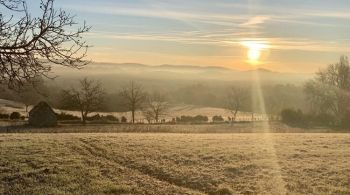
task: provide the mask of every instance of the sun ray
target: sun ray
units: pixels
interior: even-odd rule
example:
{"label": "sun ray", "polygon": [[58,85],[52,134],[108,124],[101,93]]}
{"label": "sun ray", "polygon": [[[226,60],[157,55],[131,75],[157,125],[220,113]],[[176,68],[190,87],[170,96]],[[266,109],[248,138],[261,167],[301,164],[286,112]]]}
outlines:
{"label": "sun ray", "polygon": [[[287,194],[286,183],[283,178],[281,167],[279,163],[279,159],[275,145],[276,142],[272,131],[270,126],[269,119],[261,121],[259,127],[254,124],[254,128],[262,128],[263,132],[262,137],[265,141],[266,145],[263,146],[266,151],[266,155],[269,155],[269,161],[271,168],[273,171],[273,176],[271,180],[274,185],[272,190],[273,194]],[[267,116],[264,94],[263,93],[262,84],[260,78],[259,72],[255,69],[252,73],[252,113],[258,113],[264,116]]]}

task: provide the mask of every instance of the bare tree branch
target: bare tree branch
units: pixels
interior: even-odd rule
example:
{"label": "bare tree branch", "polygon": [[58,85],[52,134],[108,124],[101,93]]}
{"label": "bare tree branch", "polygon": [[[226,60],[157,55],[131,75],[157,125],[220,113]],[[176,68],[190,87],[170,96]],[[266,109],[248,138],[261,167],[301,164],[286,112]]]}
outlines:
{"label": "bare tree branch", "polygon": [[54,0],[42,0],[40,4],[41,13],[41,17],[32,17],[28,11],[26,2],[21,0],[0,0],[0,5],[12,11],[16,12],[21,18],[14,22],[13,17],[7,18],[0,13],[0,82],[6,82],[10,88],[21,86],[25,83],[38,76],[42,76],[47,77],[51,70],[53,64],[75,68],[80,68],[88,63],[85,59],[87,50],[89,46],[83,39],[82,34],[89,31],[90,27],[84,22],[82,26],[75,30],[71,29],[76,25],[75,17],[60,9],[58,10],[54,9]]}

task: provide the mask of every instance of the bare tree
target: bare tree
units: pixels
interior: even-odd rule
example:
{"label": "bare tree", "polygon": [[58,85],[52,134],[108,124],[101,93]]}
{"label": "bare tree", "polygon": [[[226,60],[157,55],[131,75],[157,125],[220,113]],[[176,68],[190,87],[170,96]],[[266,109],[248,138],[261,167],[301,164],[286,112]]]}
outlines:
{"label": "bare tree", "polygon": [[168,110],[169,110],[169,104],[164,94],[162,94],[159,92],[153,92],[152,94],[147,97],[146,103],[143,109],[143,113],[146,118],[148,121],[149,123],[151,120],[155,120],[156,123],[158,123],[160,118],[161,117],[166,115]]}
{"label": "bare tree", "polygon": [[53,64],[76,68],[80,68],[88,63],[84,59],[86,55],[87,48],[89,47],[83,39],[81,35],[91,29],[85,23],[74,31],[72,26],[76,26],[75,17],[60,9],[56,10],[54,7],[54,0],[42,0],[40,4],[41,13],[39,17],[32,17],[28,10],[27,5],[25,0],[0,0],[0,6],[8,10],[7,13],[13,13],[7,16],[0,12],[0,83],[6,83],[11,88],[18,87],[38,76],[43,76],[47,77],[51,70]]}
{"label": "bare tree", "polygon": [[96,111],[102,107],[105,93],[100,83],[96,81],[87,79],[88,78],[83,78],[85,79],[80,80],[79,84],[80,84],[78,88],[73,88],[69,90],[64,90],[63,93],[62,103],[64,108],[75,109],[80,111],[83,123],[85,124],[89,113]]}
{"label": "bare tree", "polygon": [[346,56],[341,56],[339,63],[329,65],[326,69],[322,70],[316,74],[316,77],[305,85],[305,92],[310,103],[313,112],[320,113],[326,113],[334,115],[338,120],[341,120],[345,113],[350,110],[350,67],[348,59]]}
{"label": "bare tree", "polygon": [[132,122],[134,125],[135,121],[135,113],[137,110],[141,110],[144,103],[146,99],[146,93],[143,91],[142,86],[132,81],[131,80],[130,84],[124,87],[121,92],[121,95],[124,99],[128,109],[131,111],[132,115]]}
{"label": "bare tree", "polygon": [[149,124],[151,124],[153,119],[153,113],[150,109],[146,109],[144,107],[142,111],[143,115]]}
{"label": "bare tree", "polygon": [[229,91],[227,95],[227,102],[226,109],[230,111],[233,115],[232,120],[232,122],[236,121],[237,115],[239,110],[242,109],[243,106],[247,98],[247,93],[245,89],[238,87],[232,87]]}

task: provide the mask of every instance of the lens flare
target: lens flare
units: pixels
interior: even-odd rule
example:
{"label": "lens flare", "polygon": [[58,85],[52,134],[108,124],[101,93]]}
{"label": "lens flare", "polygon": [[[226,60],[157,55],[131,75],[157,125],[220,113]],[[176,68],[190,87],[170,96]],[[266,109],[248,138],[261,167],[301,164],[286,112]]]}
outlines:
{"label": "lens flare", "polygon": [[268,48],[269,48],[269,46],[266,42],[258,41],[243,41],[240,43],[248,49],[247,57],[249,63],[254,65],[259,64],[262,53],[262,51]]}

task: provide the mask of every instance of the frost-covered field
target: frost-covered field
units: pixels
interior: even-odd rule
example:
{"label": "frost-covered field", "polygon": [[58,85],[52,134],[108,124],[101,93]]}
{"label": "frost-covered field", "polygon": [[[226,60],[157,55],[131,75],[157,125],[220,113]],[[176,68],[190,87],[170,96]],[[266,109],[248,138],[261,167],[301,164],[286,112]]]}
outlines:
{"label": "frost-covered field", "polygon": [[212,134],[116,133],[67,134],[63,133],[49,134],[24,134],[0,134],[0,194],[152,194],[264,194],[350,194],[350,134],[314,133],[289,134],[257,133],[241,134],[237,133],[227,134]]}

